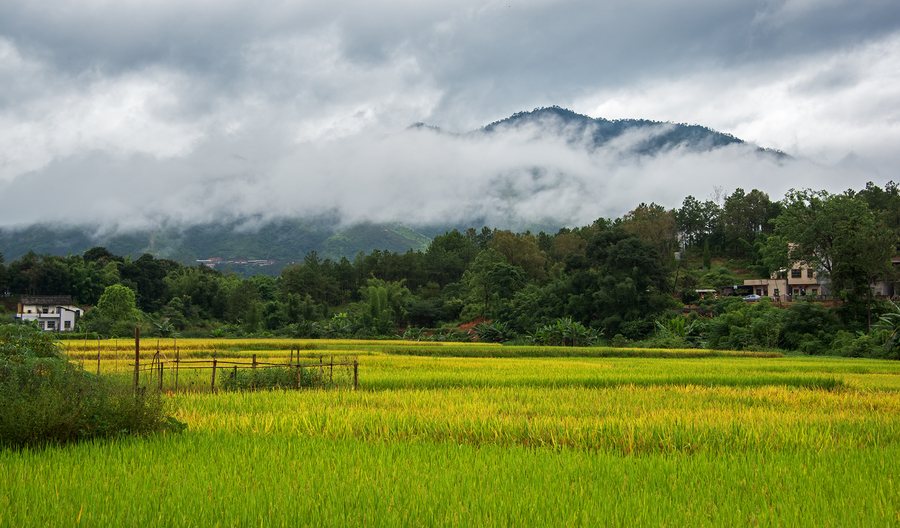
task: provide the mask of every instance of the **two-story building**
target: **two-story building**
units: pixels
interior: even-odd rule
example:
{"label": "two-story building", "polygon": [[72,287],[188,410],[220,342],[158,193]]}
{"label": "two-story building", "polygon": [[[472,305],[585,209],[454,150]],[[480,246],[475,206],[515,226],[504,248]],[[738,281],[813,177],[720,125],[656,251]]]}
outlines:
{"label": "two-story building", "polygon": [[819,274],[811,267],[799,264],[789,270],[780,270],[774,273],[767,279],[752,279],[744,280],[744,285],[753,287],[755,295],[766,296],[776,301],[787,301],[813,295],[828,295],[829,280],[819,278]]}
{"label": "two-story building", "polygon": [[25,321],[36,321],[43,330],[51,332],[70,332],[75,330],[76,316],[83,315],[83,310],[74,305],[71,296],[32,296],[22,295],[19,300],[16,318]]}

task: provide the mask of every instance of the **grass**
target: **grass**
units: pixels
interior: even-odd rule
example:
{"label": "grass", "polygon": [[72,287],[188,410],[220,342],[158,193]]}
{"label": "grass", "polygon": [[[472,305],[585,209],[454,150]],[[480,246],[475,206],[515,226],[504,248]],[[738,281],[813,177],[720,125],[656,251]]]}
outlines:
{"label": "grass", "polygon": [[[360,389],[232,393],[186,392],[172,395],[177,418],[191,426],[186,433],[80,444],[59,448],[0,451],[0,526],[102,524],[188,526],[304,525],[327,526],[642,526],[893,526],[900,521],[900,362],[813,357],[453,357],[383,353],[404,344],[369,343],[368,350],[358,344],[334,342],[313,353],[360,356]],[[272,344],[268,354],[285,361],[290,346]],[[114,359],[101,357],[101,370],[113,370]],[[481,355],[502,355],[503,348],[490,347]],[[251,350],[235,350],[227,353],[244,359]],[[461,346],[460,354],[479,350]]]}

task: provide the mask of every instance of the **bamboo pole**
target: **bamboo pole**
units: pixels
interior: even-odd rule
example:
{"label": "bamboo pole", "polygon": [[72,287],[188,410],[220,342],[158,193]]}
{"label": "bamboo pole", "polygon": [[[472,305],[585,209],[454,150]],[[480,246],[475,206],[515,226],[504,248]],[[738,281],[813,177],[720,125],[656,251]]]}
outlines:
{"label": "bamboo pole", "polygon": [[139,374],[140,352],[140,329],[139,325],[135,325],[135,354],[134,377],[134,391],[135,395],[137,394],[139,382]]}
{"label": "bamboo pole", "polygon": [[217,360],[214,352],[213,356],[212,365],[211,387],[211,391],[215,392],[215,384],[216,370]]}

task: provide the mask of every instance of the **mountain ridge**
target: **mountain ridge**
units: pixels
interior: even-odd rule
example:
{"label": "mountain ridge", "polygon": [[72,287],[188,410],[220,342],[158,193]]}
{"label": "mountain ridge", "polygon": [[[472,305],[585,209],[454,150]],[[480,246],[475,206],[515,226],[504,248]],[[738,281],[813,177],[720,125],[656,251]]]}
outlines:
{"label": "mountain ridge", "polygon": [[[400,253],[410,250],[424,250],[434,236],[453,229],[480,228],[483,224],[475,217],[469,226],[454,222],[424,226],[408,225],[398,221],[386,222],[366,221],[344,226],[336,213],[332,216],[284,218],[260,223],[252,218],[240,218],[227,221],[202,224],[166,226],[128,232],[98,233],[98,226],[34,224],[22,227],[0,227],[0,250],[7,262],[19,258],[28,251],[57,255],[80,254],[92,247],[103,246],[116,254],[138,256],[144,252],[188,264],[215,257],[224,259],[275,261],[275,265],[248,271],[276,274],[286,265],[302,261],[305,254],[314,250],[322,258],[338,260],[342,257],[353,258],[360,252],[367,253],[377,249]],[[589,149],[599,149],[632,132],[637,139],[626,144],[633,155],[652,156],[673,148],[684,148],[696,151],[709,151],[731,145],[748,143],[737,137],[698,125],[677,124],[641,119],[616,119],[593,118],[556,106],[551,106],[518,113],[463,134],[450,133],[424,123],[411,124],[406,130],[470,137],[529,130],[537,141],[553,136]],[[522,230],[527,229],[556,230],[562,226],[550,219],[545,221],[491,226],[501,229]],[[781,158],[790,158],[784,152],[756,147],[759,152]]]}

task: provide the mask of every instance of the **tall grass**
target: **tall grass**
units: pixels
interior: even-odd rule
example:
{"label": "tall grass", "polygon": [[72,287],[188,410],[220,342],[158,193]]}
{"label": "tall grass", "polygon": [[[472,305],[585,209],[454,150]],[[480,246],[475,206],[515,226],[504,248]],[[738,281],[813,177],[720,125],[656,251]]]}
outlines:
{"label": "tall grass", "polygon": [[335,440],[274,435],[216,434],[197,432],[190,435],[158,437],[151,440],[124,440],[110,444],[83,444],[55,451],[0,452],[0,526],[252,526],[743,526],[896,526],[900,500],[895,476],[900,468],[900,450],[896,446],[822,454],[812,451],[739,452],[723,456],[707,453],[642,457],[625,457],[574,450],[559,451],[494,445],[475,446],[450,443]]}

